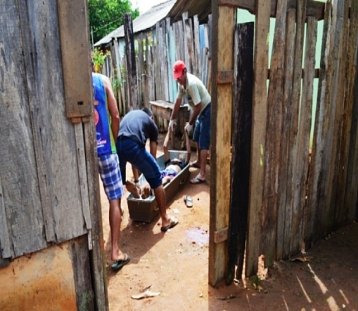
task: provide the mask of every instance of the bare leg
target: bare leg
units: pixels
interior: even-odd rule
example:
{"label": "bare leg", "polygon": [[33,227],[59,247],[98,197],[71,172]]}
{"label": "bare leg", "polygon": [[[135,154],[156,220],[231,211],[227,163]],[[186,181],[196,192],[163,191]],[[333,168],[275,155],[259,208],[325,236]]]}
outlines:
{"label": "bare leg", "polygon": [[116,200],[110,200],[109,202],[110,208],[109,212],[109,216],[111,240],[111,257],[112,261],[114,261],[123,258],[123,254],[120,250],[119,247],[120,235],[120,231],[122,216],[120,206],[121,202],[120,198]]}
{"label": "bare leg", "polygon": [[209,151],[205,149],[204,149],[200,151],[200,175],[201,179],[206,179],[206,166],[208,153]]}
{"label": "bare leg", "polygon": [[198,143],[196,144],[197,146],[197,160],[192,162],[190,165],[193,167],[195,167],[200,168],[201,166],[201,157],[200,153],[201,154]]}
{"label": "bare leg", "polygon": [[167,226],[170,222],[170,218],[167,214],[166,209],[166,197],[164,189],[162,185],[161,185],[154,189],[154,191],[156,199],[158,205],[161,218],[162,222],[162,226]]}

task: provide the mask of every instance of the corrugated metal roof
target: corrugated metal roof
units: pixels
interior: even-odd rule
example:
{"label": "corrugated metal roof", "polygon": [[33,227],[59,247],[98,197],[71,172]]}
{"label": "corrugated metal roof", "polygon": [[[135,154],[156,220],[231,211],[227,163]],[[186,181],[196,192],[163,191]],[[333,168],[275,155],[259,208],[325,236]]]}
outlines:
{"label": "corrugated metal roof", "polygon": [[[155,24],[165,18],[177,0],[170,0],[168,1],[154,6],[149,10],[144,13],[133,20],[133,32],[136,33],[152,28]],[[110,33],[94,44],[94,46],[99,46],[111,42],[113,38],[117,38],[124,37],[124,27],[123,25]]]}

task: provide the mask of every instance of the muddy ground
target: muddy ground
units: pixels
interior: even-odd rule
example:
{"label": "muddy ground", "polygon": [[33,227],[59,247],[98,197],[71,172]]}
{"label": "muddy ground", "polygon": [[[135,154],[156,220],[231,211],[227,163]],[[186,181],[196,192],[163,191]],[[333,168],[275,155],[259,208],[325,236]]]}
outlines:
{"label": "muddy ground", "polygon": [[[125,212],[121,232],[121,249],[132,257],[130,263],[117,273],[113,273],[108,268],[108,285],[109,305],[111,311],[128,310],[179,311],[188,310],[319,310],[358,310],[358,224],[354,223],[332,234],[315,245],[307,254],[308,261],[286,261],[278,262],[268,272],[266,279],[254,284],[248,278],[230,286],[223,284],[215,288],[208,285],[209,198],[210,188],[209,184],[192,185],[187,183],[169,204],[169,213],[179,218],[179,225],[164,234],[160,230],[160,218],[155,219],[151,224],[132,222],[129,216],[126,199],[122,200]],[[108,204],[102,190],[102,214],[107,262],[110,263],[109,240]],[[195,205],[188,209],[183,202],[184,195],[191,195]],[[132,299],[147,288],[152,297],[140,299]],[[191,177],[197,174],[197,169],[191,168]]]}

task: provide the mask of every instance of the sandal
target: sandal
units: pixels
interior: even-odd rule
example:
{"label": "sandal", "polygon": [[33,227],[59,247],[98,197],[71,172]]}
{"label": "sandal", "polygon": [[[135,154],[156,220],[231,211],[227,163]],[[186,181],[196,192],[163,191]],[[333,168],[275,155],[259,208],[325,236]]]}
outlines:
{"label": "sandal", "polygon": [[206,181],[206,179],[202,179],[197,176],[192,179],[190,181],[191,184],[198,184],[205,183]]}
{"label": "sandal", "polygon": [[179,223],[178,220],[172,219],[171,219],[169,224],[165,226],[162,226],[161,229],[162,232],[166,232],[170,229],[174,227]]}
{"label": "sandal", "polygon": [[129,255],[125,253],[123,259],[119,259],[115,261],[111,264],[111,269],[116,272],[122,269],[123,266],[129,263],[130,259]]}

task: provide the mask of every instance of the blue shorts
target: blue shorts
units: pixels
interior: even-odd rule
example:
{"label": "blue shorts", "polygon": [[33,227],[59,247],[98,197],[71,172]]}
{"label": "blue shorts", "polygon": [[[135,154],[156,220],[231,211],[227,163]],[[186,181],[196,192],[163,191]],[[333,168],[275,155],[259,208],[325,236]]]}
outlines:
{"label": "blue shorts", "polygon": [[123,194],[123,187],[121,175],[119,167],[119,163],[117,154],[111,154],[105,155],[98,156],[98,163],[100,176],[103,183],[104,189],[108,199],[113,200],[120,199]]}
{"label": "blue shorts", "polygon": [[193,140],[198,143],[198,148],[201,150],[209,150],[210,144],[210,130],[211,114],[211,110],[210,105],[212,104],[208,104],[206,108],[201,113],[199,117],[197,118],[193,134]]}
{"label": "blue shorts", "polygon": [[155,158],[147,151],[145,147],[131,139],[123,137],[119,137],[117,140],[117,152],[119,157],[120,167],[121,173],[124,181],[126,181],[126,166],[127,162],[131,163],[134,166],[142,173],[152,189],[156,189],[158,186],[162,185],[161,172],[158,164]]}

